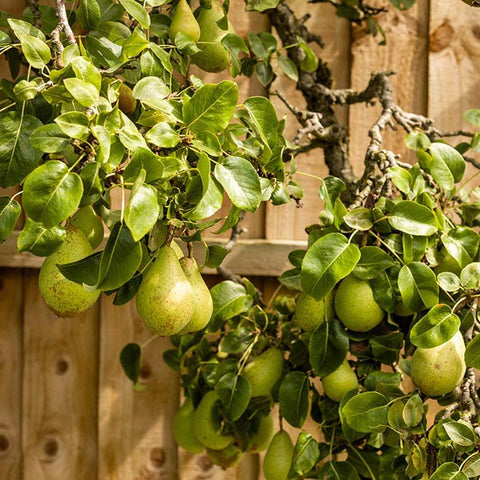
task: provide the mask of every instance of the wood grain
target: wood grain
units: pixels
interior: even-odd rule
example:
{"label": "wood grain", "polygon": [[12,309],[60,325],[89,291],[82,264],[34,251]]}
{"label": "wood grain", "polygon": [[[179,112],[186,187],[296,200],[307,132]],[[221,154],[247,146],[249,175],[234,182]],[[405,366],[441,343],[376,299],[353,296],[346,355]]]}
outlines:
{"label": "wood grain", "polygon": [[[333,74],[334,88],[340,88],[349,87],[350,44],[349,23],[336,16],[334,10],[330,5],[322,4],[313,4],[296,0],[289,0],[299,18],[306,14],[312,15],[305,25],[314,33],[321,36],[326,44],[325,49],[321,50],[311,43],[312,48],[317,52],[322,60],[328,62]],[[317,222],[321,204],[318,194],[320,180],[299,174],[295,175],[295,180],[300,183],[304,190],[303,208],[297,208],[294,202],[281,206],[267,205],[266,218],[266,239],[287,239],[306,240],[305,227]],[[323,153],[318,149],[306,155],[297,156],[298,171],[320,177],[326,176],[328,172],[323,159]],[[295,105],[300,108],[305,108],[305,102],[301,94],[295,88],[295,83],[280,72],[277,79],[273,85],[272,90],[279,90]],[[287,124],[286,137],[292,141],[296,133],[298,125],[294,118],[278,98],[271,97],[279,116],[287,115]],[[338,111],[339,120],[346,125],[348,112],[346,108]]]}
{"label": "wood grain", "polygon": [[[351,80],[352,88],[362,90],[367,85],[371,72],[386,71],[393,71],[397,73],[390,78],[393,88],[393,98],[404,110],[422,114],[427,114],[428,62],[427,46],[428,42],[428,2],[417,2],[409,11],[399,11],[391,7],[388,12],[379,16],[379,22],[385,30],[387,41],[386,46],[379,45],[379,35],[375,38],[366,32],[364,26],[353,29]],[[365,153],[368,142],[368,131],[381,112],[378,102],[374,107],[368,107],[363,104],[350,106],[349,124],[350,132],[350,157],[357,175],[362,172]],[[414,161],[415,157],[404,145],[405,132],[400,128],[396,133],[387,128],[384,139],[384,147],[400,154],[408,161]]]}
{"label": "wood grain", "polygon": [[23,402],[23,430],[24,480],[63,480],[67,479],[92,480],[96,477],[97,441],[98,328],[98,310],[96,306],[87,312],[72,319],[58,318],[47,309],[38,291],[38,272],[29,270],[25,274]]}
{"label": "wood grain", "polygon": [[23,272],[19,270],[0,269],[0,309],[2,316],[0,323],[0,454],[0,478],[7,480],[21,480],[21,433],[22,395],[22,323],[23,301]]}
{"label": "wood grain", "polygon": [[133,301],[121,307],[113,306],[110,298],[103,297],[101,304],[100,378],[99,389],[99,455],[98,480],[172,480],[176,478],[177,466],[177,450],[172,431],[172,420],[178,404],[179,388],[177,375],[167,367],[162,358],[163,351],[171,346],[168,339],[158,338],[144,349],[143,364],[141,372],[141,381],[146,387],[144,391],[135,391],[123,372],[119,360],[119,355],[122,349],[127,343],[134,342],[142,343],[152,336],[138,319]]}

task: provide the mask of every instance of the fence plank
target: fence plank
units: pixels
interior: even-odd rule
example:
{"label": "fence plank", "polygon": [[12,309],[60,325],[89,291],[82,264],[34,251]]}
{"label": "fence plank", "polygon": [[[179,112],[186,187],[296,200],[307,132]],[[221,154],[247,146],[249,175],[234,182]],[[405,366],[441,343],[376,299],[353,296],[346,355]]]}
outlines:
{"label": "fence plank", "polygon": [[97,334],[98,308],[94,307],[88,312],[71,319],[58,318],[48,311],[38,291],[38,272],[27,270],[25,278],[23,401],[23,422],[24,479],[41,480],[63,480],[67,479],[90,480],[96,476],[97,444],[97,389],[98,377],[97,354],[98,349]]}
{"label": "fence plank", "polygon": [[[428,2],[417,2],[409,11],[399,11],[391,7],[387,13],[379,16],[379,21],[385,30],[388,44],[384,46],[379,45],[379,35],[375,38],[366,32],[363,26],[353,29],[351,81],[352,88],[362,90],[367,84],[371,73],[385,70],[397,72],[390,79],[393,87],[394,99],[404,110],[422,114],[427,114],[427,71],[428,17]],[[360,174],[363,169],[364,156],[369,139],[367,134],[369,129],[380,113],[378,102],[374,108],[368,108],[363,104],[350,106],[350,154],[356,173]],[[404,144],[405,133],[401,128],[396,132],[386,129],[384,146],[396,153],[405,153],[405,160],[414,160],[414,155],[406,151]]]}
{"label": "fence plank", "polygon": [[[333,74],[334,87],[339,88],[347,87],[349,83],[350,45],[349,23],[337,17],[331,5],[323,4],[313,4],[296,0],[289,0],[299,18],[306,14],[312,15],[305,25],[314,33],[320,35],[327,45],[323,51],[311,44],[313,48],[318,52],[323,61],[328,62]],[[278,206],[268,205],[266,213],[266,239],[272,239],[286,238],[293,239],[306,239],[305,227],[310,224],[318,222],[318,215],[321,204],[318,195],[320,180],[298,174],[295,179],[301,184],[304,190],[303,208],[297,208],[293,201],[284,206]],[[308,155],[301,155],[297,157],[298,171],[323,177],[328,174],[321,151],[317,150]],[[296,107],[304,108],[305,102],[301,94],[295,90],[295,84],[284,75],[280,73],[272,88],[285,94]],[[298,125],[293,117],[279,100],[273,95],[272,99],[280,116],[287,114],[287,127],[286,136],[291,140],[295,136]],[[339,120],[347,124],[347,109],[338,110]]]}
{"label": "fence plank", "polygon": [[2,269],[0,273],[0,312],[2,312],[2,319],[0,323],[0,459],[0,478],[7,480],[21,480],[21,403],[22,388],[21,384],[22,362],[22,321],[23,299],[23,272],[9,269]]}
{"label": "fence plank", "polygon": [[135,391],[122,371],[119,359],[120,352],[127,343],[134,342],[142,343],[152,336],[143,326],[137,317],[133,301],[121,307],[113,306],[110,298],[102,297],[101,320],[99,406],[99,480],[172,480],[176,478],[177,464],[176,446],[172,432],[172,420],[178,404],[178,379],[176,374],[167,367],[162,358],[163,351],[169,347],[168,339],[157,339],[145,349],[141,374],[141,381],[147,388],[143,391]]}
{"label": "fence plank", "polygon": [[[478,19],[478,10],[472,8],[461,2],[455,3],[455,15],[451,14],[451,5],[444,0],[433,0],[430,13],[429,74],[428,82],[429,87],[428,108],[428,115],[435,120],[435,125],[443,131],[453,131],[462,128],[474,130],[461,116],[467,109],[479,107],[478,80],[478,72],[480,68],[480,53],[478,46],[480,35],[480,27]],[[466,178],[477,170],[472,167],[467,170]],[[452,144],[461,139],[451,139]]]}

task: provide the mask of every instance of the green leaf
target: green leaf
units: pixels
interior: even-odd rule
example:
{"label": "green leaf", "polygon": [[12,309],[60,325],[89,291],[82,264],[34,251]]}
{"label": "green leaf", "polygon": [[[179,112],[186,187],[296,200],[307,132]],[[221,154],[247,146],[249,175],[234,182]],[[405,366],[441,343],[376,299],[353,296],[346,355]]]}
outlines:
{"label": "green leaf", "polygon": [[134,0],[119,0],[119,3],[124,7],[128,14],[134,18],[145,29],[149,28],[150,24],[150,17],[145,8],[138,3]]}
{"label": "green leaf", "polygon": [[452,312],[451,306],[440,304],[435,306],[412,327],[410,334],[410,339],[413,345],[422,348],[432,348],[443,344],[449,340],[459,331],[460,325],[460,318]]}
{"label": "green leaf", "polygon": [[387,170],[391,178],[394,185],[402,192],[406,194],[410,193],[411,189],[411,185],[412,179],[410,173],[404,168],[396,166],[397,167],[392,167]]}
{"label": "green leaf", "polygon": [[180,137],[173,127],[169,124],[165,122],[159,122],[151,129],[146,133],[145,137],[148,142],[158,147],[163,148],[174,148],[180,141]]}
{"label": "green leaf", "polygon": [[300,68],[305,71],[309,72],[313,72],[317,69],[318,65],[318,58],[312,50],[307,44],[303,38],[297,35],[297,40],[301,49],[302,49],[305,55],[300,64]]}
{"label": "green leaf", "polygon": [[457,445],[464,447],[469,447],[474,445],[477,441],[477,437],[475,433],[471,424],[463,420],[453,421],[444,423],[443,426],[449,438]]}
{"label": "green leaf", "polygon": [[98,103],[99,97],[99,92],[97,88],[92,84],[86,81],[76,78],[65,78],[64,83],[65,87],[75,100],[83,106],[88,107],[94,106]]}
{"label": "green leaf", "polygon": [[382,308],[388,312],[393,313],[397,305],[398,301],[395,294],[395,289],[396,285],[393,278],[391,278],[390,272],[383,271],[377,276],[370,281],[371,287],[372,287],[375,300]]}
{"label": "green leaf", "polygon": [[8,18],[7,20],[8,24],[18,39],[21,40],[30,36],[35,37],[45,42],[46,38],[42,31],[34,26],[32,24],[22,20],[13,18]]}
{"label": "green leaf", "polygon": [[125,374],[135,385],[138,381],[141,367],[142,355],[142,350],[141,346],[135,343],[130,343],[124,346],[120,354],[120,362]]}
{"label": "green leaf", "polygon": [[359,432],[370,433],[388,424],[388,399],[380,393],[376,392],[363,392],[351,398],[343,407],[342,412],[349,426]]}
{"label": "green leaf", "polygon": [[246,10],[253,10],[261,12],[265,11],[266,9],[275,8],[277,7],[280,2],[280,0],[247,0],[247,3]]}
{"label": "green leaf", "polygon": [[46,153],[55,153],[64,151],[68,146],[70,142],[68,135],[64,133],[58,125],[54,124],[47,124],[40,127],[33,131],[30,138],[30,142],[32,146]]}
{"label": "green leaf", "polygon": [[19,203],[15,200],[7,196],[2,196],[0,199],[0,242],[5,241],[7,237],[11,234],[20,215],[21,211],[21,207]]}
{"label": "green leaf", "polygon": [[165,99],[169,95],[170,91],[169,87],[160,78],[152,76],[147,76],[138,81],[132,91],[133,97],[155,108],[155,100],[159,101]]}
{"label": "green leaf", "polygon": [[459,277],[455,274],[451,272],[441,272],[437,277],[438,284],[444,291],[449,292],[457,292],[461,287],[461,283]]}
{"label": "green leaf", "polygon": [[20,184],[29,173],[35,169],[42,156],[42,152],[32,147],[30,140],[32,132],[43,124],[37,118],[30,115],[25,115],[22,117],[16,112],[10,112],[0,116],[0,186],[4,188],[11,186]]}
{"label": "green leaf", "polygon": [[278,65],[286,76],[292,80],[296,82],[298,81],[298,70],[295,63],[291,59],[284,55],[278,53],[277,57]]}
{"label": "green leaf", "polygon": [[130,230],[126,226],[117,221],[112,230],[102,253],[99,270],[97,289],[104,291],[116,289],[128,281],[136,271],[140,265],[142,257],[142,249],[141,244],[133,239]]}
{"label": "green leaf", "polygon": [[350,227],[356,230],[363,231],[370,230],[373,226],[373,219],[372,210],[364,207],[360,207],[349,211],[344,217],[344,222]]}
{"label": "green leaf", "polygon": [[425,264],[418,262],[413,262],[403,266],[398,275],[398,285],[404,305],[412,311],[418,311],[432,307],[438,303],[438,286],[434,272]]}
{"label": "green leaf", "polygon": [[75,73],[75,76],[79,79],[94,86],[99,91],[101,86],[102,77],[98,69],[87,59],[83,57],[76,57],[72,63],[72,67]]}
{"label": "green leaf", "polygon": [[462,226],[451,229],[447,233],[442,235],[441,239],[443,244],[448,252],[458,263],[462,268],[471,263],[477,255],[480,239],[478,233],[469,227]]}
{"label": "green leaf", "polygon": [[437,221],[434,213],[430,208],[412,201],[404,200],[394,205],[388,218],[388,220],[392,227],[402,232],[413,235],[429,236],[435,233],[438,229]]}
{"label": "green leaf", "polygon": [[462,286],[467,289],[477,289],[480,285],[480,262],[473,262],[461,270],[460,277],[460,281]]}
{"label": "green leaf", "polygon": [[101,16],[101,12],[100,7],[97,0],[81,0],[80,4],[77,9],[76,12],[77,15],[82,27],[88,31],[94,30],[98,24],[100,20]]}
{"label": "green leaf", "polygon": [[430,480],[468,480],[468,477],[462,472],[460,472],[460,467],[456,464],[452,462],[448,462],[442,464],[433,474],[430,478]]}
{"label": "green leaf", "polygon": [[472,478],[476,477],[480,475],[480,453],[476,452],[464,461],[462,469],[465,474],[466,474],[468,478]]}
{"label": "green leaf", "polygon": [[217,164],[214,173],[215,177],[224,188],[233,204],[239,209],[252,212],[256,211],[261,202],[262,195],[260,181],[257,173],[250,162],[240,157],[228,156],[221,164]]}
{"label": "green leaf", "polygon": [[280,385],[279,392],[279,398],[280,412],[287,422],[293,426],[299,428],[303,426],[308,413],[309,402],[308,398],[309,386],[308,376],[304,372],[298,371],[290,371],[283,379]]}
{"label": "green leaf", "polygon": [[351,464],[347,462],[334,461],[330,461],[324,464],[323,464],[320,470],[320,478],[327,480],[360,480],[358,473],[355,468]]}
{"label": "green leaf", "polygon": [[391,364],[398,361],[399,355],[403,347],[403,339],[404,341],[403,333],[399,332],[395,332],[384,335],[378,335],[370,339],[370,344],[374,358],[379,361],[385,364]]}
{"label": "green leaf", "polygon": [[422,400],[418,394],[415,394],[409,398],[404,406],[402,414],[403,420],[408,428],[414,427],[419,424],[422,420],[424,416],[424,408]]}
{"label": "green leaf", "polygon": [[480,335],[476,335],[466,346],[465,359],[466,365],[473,368],[480,369]]}
{"label": "green leaf", "polygon": [[472,125],[478,127],[480,127],[480,110],[478,109],[470,109],[466,111],[465,111],[463,115],[463,118]]}
{"label": "green leaf", "polygon": [[243,377],[231,372],[224,375],[220,378],[215,386],[215,390],[222,401],[225,408],[226,415],[229,421],[233,422],[239,419],[245,411],[249,403],[251,395],[251,389],[249,381]]}
{"label": "green leaf", "polygon": [[213,301],[214,312],[213,317],[213,324],[209,326],[209,331],[214,331],[225,321],[249,310],[253,303],[253,300],[251,296],[246,294],[245,287],[232,281],[224,281],[214,286],[211,290],[211,294]]}
{"label": "green leaf", "polygon": [[53,160],[45,163],[32,172],[25,180],[22,198],[24,207],[27,214],[35,221],[43,223],[45,227],[53,227],[73,214],[78,207],[83,193],[83,185],[81,179],[76,173],[70,172],[68,168],[63,162]]}
{"label": "green leaf", "polygon": [[197,134],[204,131],[208,131],[215,134],[224,130],[230,122],[234,112],[238,99],[238,86],[234,83],[230,81],[223,81],[218,84],[207,84],[200,87],[194,95],[189,100],[184,102],[183,113],[184,123],[193,133]]}
{"label": "green leaf", "polygon": [[218,268],[221,264],[229,252],[226,248],[216,245],[209,245],[206,251],[205,266],[209,268]]}
{"label": "green leaf", "polygon": [[466,164],[461,154],[454,148],[449,145],[442,143],[433,143],[427,148],[431,156],[431,162],[427,171],[429,171],[434,179],[440,186],[446,190],[452,190],[455,184],[461,180],[465,171]]}
{"label": "green leaf", "polygon": [[253,126],[258,135],[267,146],[272,150],[278,145],[278,121],[275,109],[269,99],[262,97],[250,97],[244,101],[245,108],[249,114]]}
{"label": "green leaf", "polygon": [[26,222],[17,240],[17,247],[19,252],[28,251],[33,254],[39,256],[47,256],[53,253],[63,242],[65,235],[65,229],[60,226],[55,226],[51,228],[47,228],[40,223],[35,222],[29,218],[27,218]]}
{"label": "green leaf", "polygon": [[158,218],[160,211],[157,190],[153,187],[145,183],[146,172],[142,169],[140,174],[134,183],[128,203],[125,209],[124,216],[125,222],[131,233],[134,241],[137,241],[144,237],[154,226]]}
{"label": "green leaf", "polygon": [[79,139],[83,141],[87,140],[90,134],[89,124],[89,120],[87,116],[82,112],[67,112],[53,119],[63,133],[69,137]]}
{"label": "green leaf", "polygon": [[[409,149],[416,150],[424,148],[428,148],[431,142],[428,136],[423,132],[419,130],[415,130],[408,133],[405,138],[405,144]],[[402,167],[392,167],[397,169]]]}
{"label": "green leaf", "polygon": [[287,478],[298,478],[303,477],[314,468],[319,459],[320,452],[318,442],[313,438],[311,434],[304,432],[300,432],[295,445],[291,467]]}
{"label": "green leaf", "polygon": [[336,284],[353,270],[361,256],[359,248],[355,244],[351,244],[346,237],[338,233],[330,233],[318,239],[308,250],[302,263],[301,277],[302,287],[304,291],[318,301],[324,298],[329,291],[331,291]]}
{"label": "green leaf", "polygon": [[21,41],[22,51],[25,57],[28,62],[33,68],[42,69],[46,66],[51,59],[51,52],[49,47],[44,41],[37,37],[29,35],[23,35]]}
{"label": "green leaf", "polygon": [[349,345],[349,340],[343,328],[338,320],[324,322],[319,325],[317,329],[311,334],[309,342],[309,360],[313,370],[317,376],[324,376],[329,374],[336,370],[342,363],[346,355]]}
{"label": "green leaf", "polygon": [[382,272],[394,265],[395,263],[388,253],[387,253],[379,247],[373,246],[365,246],[360,249],[361,257],[353,271],[354,275],[359,278],[365,280],[369,280],[375,278]]}
{"label": "green leaf", "polygon": [[96,285],[98,281],[100,263],[102,256],[102,252],[100,251],[92,254],[77,261],[64,264],[58,264],[57,266],[61,273],[69,280],[81,284],[92,286],[92,287]]}

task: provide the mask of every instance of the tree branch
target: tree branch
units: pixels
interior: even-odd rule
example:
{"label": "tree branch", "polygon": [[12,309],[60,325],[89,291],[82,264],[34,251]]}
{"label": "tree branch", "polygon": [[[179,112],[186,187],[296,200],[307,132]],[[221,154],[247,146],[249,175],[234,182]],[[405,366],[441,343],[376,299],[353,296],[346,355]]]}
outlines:
{"label": "tree branch", "polygon": [[64,49],[64,47],[60,37],[62,30],[65,34],[69,44],[76,44],[75,36],[73,32],[69,23],[65,4],[64,0],[56,0],[56,6],[57,16],[59,21],[55,29],[51,32],[51,36],[54,44],[56,48],[57,54],[56,62],[59,67],[62,67],[61,54]]}

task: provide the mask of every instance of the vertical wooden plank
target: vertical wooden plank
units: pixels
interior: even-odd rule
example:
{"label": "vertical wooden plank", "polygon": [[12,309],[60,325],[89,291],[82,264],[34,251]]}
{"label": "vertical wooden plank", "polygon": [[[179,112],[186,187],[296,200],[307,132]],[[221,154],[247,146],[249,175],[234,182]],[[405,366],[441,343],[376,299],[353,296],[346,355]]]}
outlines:
{"label": "vertical wooden plank", "polygon": [[7,480],[21,480],[21,438],[22,350],[22,321],[23,299],[23,276],[21,270],[1,269],[0,274],[0,312],[2,312],[2,319],[0,323],[0,454],[0,478]]}
{"label": "vertical wooden plank", "polygon": [[119,355],[123,347],[130,342],[143,343],[153,335],[141,323],[136,314],[134,301],[121,307],[113,306],[110,298],[103,297],[101,312],[100,380],[99,391],[99,459],[98,480],[172,480],[176,478],[177,466],[176,446],[172,432],[172,420],[178,404],[179,387],[177,375],[163,362],[162,355],[164,350],[171,347],[168,339],[158,338],[145,348],[140,382],[146,385],[145,391],[135,391],[123,372],[119,360]]}
{"label": "vertical wooden plank", "polygon": [[37,480],[94,479],[96,475],[97,447],[97,395],[98,373],[97,359],[98,343],[97,339],[98,307],[94,307],[86,313],[71,319],[58,318],[47,309],[38,291],[38,271],[27,270],[25,276],[24,337],[23,422],[24,478]]}
{"label": "vertical wooden plank", "polygon": [[[441,131],[450,131],[462,128],[469,130],[474,130],[462,117],[463,112],[471,108],[478,108],[480,103],[480,96],[478,90],[478,72],[480,68],[480,27],[478,10],[470,7],[462,2],[455,3],[455,15],[448,14],[446,0],[432,0],[430,15],[429,69],[428,86],[428,115],[435,120],[435,124]],[[466,178],[476,170],[472,167],[467,169]],[[452,144],[461,139],[451,139]]]}
{"label": "vertical wooden plank", "polygon": [[[304,208],[296,208],[294,202],[284,206],[276,206],[268,205],[266,215],[266,239],[306,239],[305,226],[318,222],[318,215],[321,204],[318,196],[319,180],[300,174],[304,173],[323,177],[327,175],[328,171],[324,164],[323,155],[320,150],[315,150],[309,154],[297,156],[297,161],[299,174],[294,178],[304,187]],[[289,0],[290,4],[299,18],[308,13],[312,16],[305,25],[315,34],[319,35],[324,39],[326,47],[322,50],[311,44],[323,61],[327,61],[332,71],[335,88],[343,88],[349,86],[350,44],[349,23],[336,16],[333,8],[326,4],[312,4],[305,1]],[[281,91],[290,100],[292,104],[300,108],[305,108],[305,102],[300,92],[295,90],[295,84],[280,72],[271,89]],[[271,96],[280,117],[287,114],[287,127],[286,136],[291,140],[295,135],[299,124],[277,97]],[[340,121],[346,124],[347,120],[347,108],[337,110]]]}
{"label": "vertical wooden plank", "polygon": [[[390,6],[388,12],[379,16],[378,20],[384,29],[387,37],[387,45],[383,46],[379,45],[379,36],[374,38],[362,27],[353,28],[351,83],[352,88],[361,90],[365,88],[372,72],[393,70],[397,74],[389,78],[393,87],[393,100],[405,110],[422,114],[427,114],[427,86],[428,56],[427,52],[428,38],[428,2],[418,2],[408,11],[399,11]],[[362,172],[366,148],[369,142],[368,131],[381,112],[378,102],[374,107],[368,107],[363,104],[350,106],[350,155],[357,175]],[[414,155],[407,151],[404,145],[405,132],[399,128],[397,132],[392,132],[390,128],[385,131],[384,146],[394,152],[403,154],[405,160],[414,161]]]}

